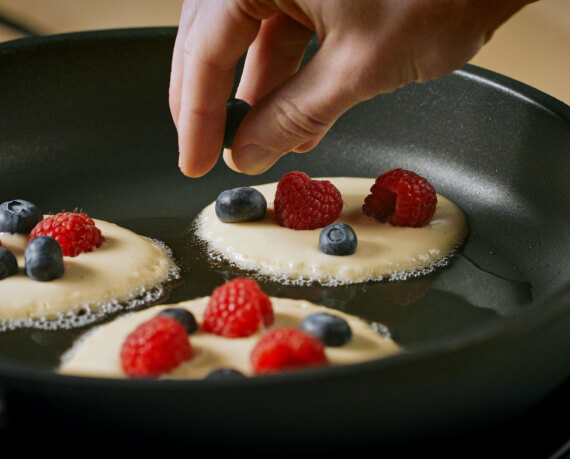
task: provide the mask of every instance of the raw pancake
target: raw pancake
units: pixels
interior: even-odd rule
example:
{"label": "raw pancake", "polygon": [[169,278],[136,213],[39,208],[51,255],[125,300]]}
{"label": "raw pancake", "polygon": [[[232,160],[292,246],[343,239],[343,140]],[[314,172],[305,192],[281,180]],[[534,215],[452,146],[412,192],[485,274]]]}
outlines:
{"label": "raw pancake", "polygon": [[[198,331],[188,336],[195,356],[190,360],[182,363],[177,369],[162,377],[173,379],[200,379],[207,375],[211,370],[222,367],[230,367],[238,370],[247,375],[252,375],[249,359],[250,352],[259,338],[267,331],[280,326],[298,326],[303,318],[310,313],[325,311],[343,317],[350,325],[353,335],[350,341],[341,347],[326,347],[325,351],[331,366],[335,366],[381,358],[398,353],[402,350],[391,338],[381,335],[367,323],[356,317],[302,300],[287,299],[271,297],[276,322],[271,327],[260,330],[252,336],[243,338],[226,338],[210,333]],[[141,323],[153,317],[161,310],[171,307],[182,307],[191,311],[200,325],[203,320],[203,312],[210,297],[205,297],[176,304],[157,306],[123,316],[109,323],[97,327],[81,338],[62,358],[61,373],[85,376],[127,378],[120,366],[120,349],[127,335]]]}
{"label": "raw pancake", "polygon": [[[13,252],[18,261],[19,271],[16,275],[0,280],[0,327],[8,328],[18,326],[39,326],[50,324],[54,327],[72,325],[72,319],[75,315],[80,323],[85,323],[92,314],[107,312],[117,306],[118,302],[127,302],[146,294],[150,295],[151,289],[175,276],[176,270],[169,256],[168,249],[149,239],[112,223],[94,219],[95,224],[101,231],[105,240],[101,247],[74,257],[64,257],[65,272],[62,278],[46,282],[32,280],[25,275],[24,253],[27,235],[0,233],[1,244]],[[81,312],[80,316],[75,313]]]}
{"label": "raw pancake", "polygon": [[421,228],[397,227],[362,214],[362,204],[375,180],[368,178],[337,178],[328,178],[341,192],[344,204],[343,210],[337,221],[349,224],[356,232],[358,244],[355,254],[347,256],[335,256],[321,253],[318,242],[321,229],[309,230],[295,230],[279,226],[274,219],[273,203],[277,183],[255,186],[266,198],[269,207],[264,218],[258,222],[222,223],[215,214],[215,202],[206,207],[198,216],[195,224],[197,236],[205,241],[211,254],[223,258],[243,270],[250,270],[284,283],[300,283],[316,281],[325,285],[339,285],[388,278],[403,279],[413,274],[421,274],[445,263],[446,258],[462,242],[467,230],[466,218],[460,208],[439,194],[435,215],[429,224]]}

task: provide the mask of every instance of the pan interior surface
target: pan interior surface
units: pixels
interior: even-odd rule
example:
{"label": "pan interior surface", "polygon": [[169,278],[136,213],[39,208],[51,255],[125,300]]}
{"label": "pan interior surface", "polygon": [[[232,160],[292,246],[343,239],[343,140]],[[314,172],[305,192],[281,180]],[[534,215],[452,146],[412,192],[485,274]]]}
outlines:
{"label": "pan interior surface", "polygon": [[[188,179],[178,171],[176,135],[168,109],[168,79],[174,32],[171,28],[72,35],[14,42],[0,47],[0,104],[4,116],[0,122],[0,200],[19,198],[32,201],[47,213],[80,208],[93,217],[108,220],[169,245],[181,270],[182,282],[171,289],[167,302],[175,302],[210,294],[213,288],[236,275],[248,275],[222,262],[213,262],[191,232],[194,217],[222,191],[231,187],[272,182],[291,170],[301,170],[312,176],[355,176],[372,178],[396,166],[413,170],[428,178],[438,191],[458,204],[468,216],[469,236],[449,265],[428,275],[401,282],[380,282],[334,287],[284,285],[265,280],[260,281],[266,293],[275,296],[302,298],[381,323],[409,353],[427,348],[456,349],[468,335],[484,336],[485,330],[507,329],[520,318],[539,317],[553,305],[548,300],[568,286],[568,268],[570,212],[570,125],[567,106],[520,84],[469,66],[441,80],[405,88],[360,104],[343,116],[313,152],[286,156],[264,175],[251,177],[233,173],[221,161],[211,173],[200,179]],[[66,330],[18,329],[0,333],[0,366],[52,371],[62,354],[88,326]],[[553,357],[529,394],[528,404],[568,375],[570,342],[560,339],[560,328],[542,340],[549,322],[542,331],[532,331],[533,343],[545,343],[540,351]],[[514,359],[503,371],[521,376],[531,372],[531,366]],[[525,337],[522,331],[496,339],[504,346],[518,345]],[[470,377],[474,386],[482,375],[473,376],[467,368],[461,379]],[[331,388],[349,384],[341,373]],[[567,324],[569,305],[557,306]],[[494,366],[476,353],[472,361]],[[363,375],[373,373],[373,366],[363,368]],[[439,363],[449,372],[449,362]],[[490,400],[501,399],[497,392]]]}

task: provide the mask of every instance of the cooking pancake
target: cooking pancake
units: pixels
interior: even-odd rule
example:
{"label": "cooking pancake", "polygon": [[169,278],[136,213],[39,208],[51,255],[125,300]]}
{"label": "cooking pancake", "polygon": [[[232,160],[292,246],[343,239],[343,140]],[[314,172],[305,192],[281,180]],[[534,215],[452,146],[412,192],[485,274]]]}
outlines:
{"label": "cooking pancake", "polygon": [[118,225],[101,220],[94,219],[96,227],[100,229],[105,240],[101,246],[89,252],[82,253],[75,257],[64,257],[64,273],[61,278],[48,281],[39,281],[29,278],[25,273],[24,251],[27,241],[27,235],[1,233],[0,238],[3,246],[12,251],[18,260],[19,272],[0,281],[0,328],[12,328],[20,326],[29,326],[42,328],[67,327],[81,325],[112,311],[147,301],[158,295],[162,284],[175,279],[177,270],[169,250],[164,244],[139,235]]}
{"label": "cooking pancake", "polygon": [[[325,352],[330,366],[336,366],[381,358],[401,352],[400,348],[390,337],[381,335],[366,322],[354,316],[311,303],[307,301],[271,297],[275,317],[275,321],[271,327],[261,329],[252,335],[244,338],[228,338],[198,330],[188,336],[195,355],[192,359],[183,363],[173,371],[161,377],[171,379],[201,379],[217,368],[232,368],[252,377],[252,370],[249,358],[251,351],[262,335],[278,327],[298,327],[304,317],[314,313],[331,313],[346,320],[352,332],[352,338],[343,346],[325,346]],[[121,346],[127,335],[143,322],[153,317],[163,310],[174,307],[185,308],[193,313],[198,323],[202,323],[204,310],[210,297],[204,297],[198,299],[174,304],[157,306],[119,318],[112,322],[93,329],[90,333],[79,339],[63,358],[59,371],[64,374],[97,377],[127,378],[121,367],[120,356]]]}
{"label": "cooking pancake", "polygon": [[335,177],[326,179],[335,185],[341,193],[344,204],[341,214],[336,221],[348,224],[354,229],[358,240],[357,250],[353,255],[339,256],[325,254],[319,248],[319,236],[321,228],[310,230],[295,230],[278,225],[274,218],[273,203],[277,182],[253,187],[263,194],[268,204],[267,211],[263,219],[257,221],[234,223],[224,223],[215,214],[215,203],[211,203],[199,215],[196,222],[196,234],[205,241],[213,257],[220,256],[236,266],[284,283],[298,284],[316,282],[326,285],[340,285],[385,279],[403,279],[427,273],[439,266],[443,266],[456,247],[462,242],[467,230],[467,221],[460,208],[444,196],[439,195],[435,214],[429,223],[422,227],[401,227],[381,222],[362,213],[362,204],[375,180],[369,178]]}

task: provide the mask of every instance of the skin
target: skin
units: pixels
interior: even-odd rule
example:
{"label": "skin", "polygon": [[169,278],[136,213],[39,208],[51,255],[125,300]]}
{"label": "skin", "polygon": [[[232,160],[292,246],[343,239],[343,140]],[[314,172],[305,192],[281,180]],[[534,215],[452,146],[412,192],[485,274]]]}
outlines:
{"label": "skin", "polygon": [[[223,150],[225,163],[235,171],[253,175],[264,172],[286,153],[293,152],[304,153],[315,147],[338,118],[347,110],[360,102],[414,82],[423,82],[445,76],[468,62],[490,38],[497,28],[532,0],[185,0],[173,54],[169,102],[179,141],[179,166],[185,175],[195,178],[204,175],[217,163],[222,147],[227,102],[231,94],[237,61],[247,52],[245,67],[235,96],[246,101],[253,106],[238,129],[231,150]],[[307,64],[299,70],[300,63],[309,41],[315,33],[320,41],[319,50]]]}

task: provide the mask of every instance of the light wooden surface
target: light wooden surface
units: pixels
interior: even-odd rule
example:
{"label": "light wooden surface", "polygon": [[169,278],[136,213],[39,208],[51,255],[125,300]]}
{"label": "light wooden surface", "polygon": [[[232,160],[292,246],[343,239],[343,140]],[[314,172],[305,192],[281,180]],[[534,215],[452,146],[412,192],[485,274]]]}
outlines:
{"label": "light wooden surface", "polygon": [[[474,58],[471,63],[503,74],[523,82],[570,104],[570,0],[541,0],[526,7],[498,30],[493,38]],[[21,23],[42,34],[48,34],[100,29],[149,26],[175,26],[178,22],[182,0],[0,0],[0,16],[6,17],[17,23]],[[12,28],[0,25],[0,42],[26,35]]]}

